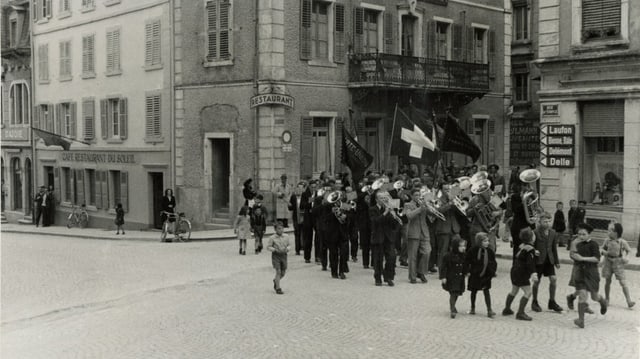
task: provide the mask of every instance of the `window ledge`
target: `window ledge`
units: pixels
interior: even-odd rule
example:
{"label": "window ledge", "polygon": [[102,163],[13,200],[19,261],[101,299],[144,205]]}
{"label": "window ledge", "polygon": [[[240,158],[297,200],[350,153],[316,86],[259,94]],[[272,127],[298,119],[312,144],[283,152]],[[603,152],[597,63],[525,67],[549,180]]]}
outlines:
{"label": "window ledge", "polygon": [[517,40],[513,40],[512,42],[512,46],[525,45],[531,45],[532,42],[531,39],[521,39]]}
{"label": "window ledge", "polygon": [[37,21],[36,24],[38,25],[47,24],[49,22],[49,18],[47,17],[48,18],[43,18]]}
{"label": "window ledge", "polygon": [[337,68],[337,64],[328,60],[308,60],[308,65],[311,66],[320,67]]}
{"label": "window ledge", "polygon": [[161,69],[163,68],[163,64],[161,63],[159,64],[147,65],[143,66],[143,69],[146,71],[151,71]]}
{"label": "window ledge", "polygon": [[611,50],[624,49],[628,49],[631,42],[627,39],[603,39],[601,40],[592,40],[582,44],[572,45],[571,50],[575,53],[590,52]]}
{"label": "window ledge", "polygon": [[72,76],[68,75],[64,76],[61,76],[59,79],[60,82],[67,82],[72,80]]}
{"label": "window ledge", "polygon": [[83,79],[89,79],[97,77],[95,76],[97,75],[93,72],[94,73],[90,73],[86,72],[88,73],[83,73],[81,77]]}
{"label": "window ledge", "polygon": [[72,14],[70,10],[65,11],[61,12],[58,15],[58,19],[62,19],[66,18],[71,17],[71,13]]}
{"label": "window ledge", "polygon": [[80,12],[83,13],[90,12],[95,10],[95,6],[91,6],[87,7],[84,7],[80,9]]}
{"label": "window ledge", "polygon": [[118,4],[122,1],[120,0],[106,0],[104,3],[105,6],[110,6]]}
{"label": "window ledge", "polygon": [[122,70],[120,69],[118,70],[114,70],[105,72],[105,76],[117,76],[122,74]]}
{"label": "window ledge", "polygon": [[48,79],[44,80],[39,80],[38,83],[41,84],[49,84],[50,82],[50,80]]}
{"label": "window ledge", "polygon": [[232,66],[233,64],[233,59],[228,60],[216,61],[208,61],[205,59],[203,63],[203,66],[206,67],[215,67],[228,66]]}
{"label": "window ledge", "polygon": [[147,143],[154,143],[152,144],[160,143],[164,142],[164,138],[162,137],[145,137],[144,141]]}
{"label": "window ledge", "polygon": [[111,144],[120,144],[124,142],[124,140],[120,138],[111,138],[106,140],[106,143]]}

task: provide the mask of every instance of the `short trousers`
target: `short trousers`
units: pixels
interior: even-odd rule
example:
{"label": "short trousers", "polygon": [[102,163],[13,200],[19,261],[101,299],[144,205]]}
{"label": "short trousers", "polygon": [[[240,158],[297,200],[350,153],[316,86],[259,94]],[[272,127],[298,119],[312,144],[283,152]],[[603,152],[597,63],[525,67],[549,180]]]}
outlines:
{"label": "short trousers", "polygon": [[273,253],[272,256],[272,264],[273,268],[277,270],[286,271],[287,267],[287,255],[285,254]]}
{"label": "short trousers", "polygon": [[552,265],[548,259],[546,260],[545,260],[544,264],[537,264],[536,267],[536,272],[538,276],[538,278],[540,278],[544,275],[545,277],[554,276],[555,276],[555,268],[553,264]]}
{"label": "short trousers", "polygon": [[602,277],[606,279],[611,277],[614,273],[617,280],[621,281],[626,279],[624,268],[624,264],[621,258],[609,258],[607,257],[603,264],[602,273]]}

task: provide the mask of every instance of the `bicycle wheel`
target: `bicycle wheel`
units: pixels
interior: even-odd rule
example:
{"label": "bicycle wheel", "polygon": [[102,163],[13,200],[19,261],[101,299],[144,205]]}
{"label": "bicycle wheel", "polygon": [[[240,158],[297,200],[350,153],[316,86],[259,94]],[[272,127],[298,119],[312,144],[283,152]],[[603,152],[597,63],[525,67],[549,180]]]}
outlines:
{"label": "bicycle wheel", "polygon": [[75,224],[75,222],[73,214],[70,214],[67,219],[67,228],[72,228]]}
{"label": "bicycle wheel", "polygon": [[86,228],[88,224],[89,220],[89,217],[87,213],[81,213],[79,217],[79,223],[78,223],[80,228]]}
{"label": "bicycle wheel", "polygon": [[168,222],[165,221],[162,226],[161,237],[160,235],[161,242],[166,242],[166,239],[168,231]]}
{"label": "bicycle wheel", "polygon": [[177,235],[179,240],[182,242],[186,242],[190,240],[191,232],[191,224],[188,220],[184,219],[181,219],[178,223]]}

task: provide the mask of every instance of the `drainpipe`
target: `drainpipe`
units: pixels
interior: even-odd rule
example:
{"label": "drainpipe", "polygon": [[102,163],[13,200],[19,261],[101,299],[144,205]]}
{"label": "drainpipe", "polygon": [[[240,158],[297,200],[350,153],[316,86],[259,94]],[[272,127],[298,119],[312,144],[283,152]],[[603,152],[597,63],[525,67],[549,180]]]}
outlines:
{"label": "drainpipe", "polygon": [[[254,96],[259,93],[259,39],[259,4],[260,0],[255,0],[254,21],[254,57],[253,80]],[[254,162],[253,177],[256,191],[260,188],[260,182],[258,177],[259,173],[259,108],[257,105],[253,112],[253,121],[254,151],[253,149]]]}
{"label": "drainpipe", "polygon": [[[33,219],[35,219],[35,206],[33,206],[33,202],[34,192],[38,185],[37,171],[38,167],[36,145],[33,131],[31,129],[29,133],[31,145],[32,169],[33,174],[32,181],[32,188],[29,189],[29,199],[31,202],[32,210],[31,214]],[[33,9],[30,2],[29,10],[30,8],[30,25],[29,27],[31,31],[30,42],[31,51],[30,58],[31,65],[30,78],[30,89],[31,99],[35,100],[35,81],[34,77],[35,67],[35,63],[34,54],[35,54],[33,25],[35,24],[34,20],[36,16],[35,9]],[[33,128],[34,115],[34,103],[31,103],[30,110],[31,115],[30,122],[30,128]]]}
{"label": "drainpipe", "polygon": [[175,28],[174,24],[175,18],[174,19],[175,4],[174,0],[169,0],[169,8],[170,24],[171,30],[169,55],[171,64],[170,69],[170,89],[169,93],[170,101],[170,112],[171,116],[169,120],[170,124],[169,128],[171,132],[169,138],[170,136],[170,181],[171,183],[170,188],[174,188],[174,192],[178,192],[176,186],[176,172],[175,159],[176,155],[175,132],[176,134],[175,107],[175,61],[174,57],[175,55]]}

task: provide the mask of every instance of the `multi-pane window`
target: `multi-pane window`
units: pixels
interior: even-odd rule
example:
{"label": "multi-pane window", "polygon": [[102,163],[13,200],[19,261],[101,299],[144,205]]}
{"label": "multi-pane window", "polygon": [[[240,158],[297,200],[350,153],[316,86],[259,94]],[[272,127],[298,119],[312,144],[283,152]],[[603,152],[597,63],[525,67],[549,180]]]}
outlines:
{"label": "multi-pane window", "polygon": [[35,2],[34,0],[34,5],[35,13],[34,20],[37,21],[41,19],[46,19],[51,17],[52,15],[52,0],[36,0]]}
{"label": "multi-pane window", "polygon": [[27,83],[13,83],[10,88],[9,103],[11,112],[10,119],[11,124],[29,124],[30,99]]}
{"label": "multi-pane window", "polygon": [[160,20],[155,20],[145,24],[145,66],[157,65],[161,64],[161,24]]}
{"label": "multi-pane window", "polygon": [[514,40],[527,40],[529,37],[528,31],[529,29],[529,15],[528,6],[525,1],[525,3],[520,3],[514,4],[513,11],[513,16]]}
{"label": "multi-pane window", "polygon": [[487,30],[480,28],[474,28],[473,33],[474,33],[473,52],[473,62],[478,63],[487,63],[487,55],[486,38]]}
{"label": "multi-pane window", "polygon": [[83,75],[87,76],[91,76],[95,74],[95,35],[91,34],[82,37],[82,69]]}
{"label": "multi-pane window", "polygon": [[514,93],[515,101],[529,101],[529,78],[528,73],[515,73],[514,76]]}
{"label": "multi-pane window", "polygon": [[313,119],[313,130],[312,134],[313,144],[313,172],[316,173],[326,171],[330,173],[332,172],[331,163],[331,151],[330,124],[330,118],[317,117]]}
{"label": "multi-pane window", "polygon": [[17,46],[18,41],[17,36],[18,32],[17,31],[17,19],[13,19],[10,21],[9,34],[9,47],[13,48]]}
{"label": "multi-pane window", "polygon": [[416,19],[415,17],[408,15],[402,15],[402,22],[401,51],[402,56],[414,56],[415,46],[415,36],[414,31]]}
{"label": "multi-pane window", "polygon": [[95,7],[95,0],[82,0],[82,9],[85,10],[94,9]]}
{"label": "multi-pane window", "polygon": [[87,193],[86,204],[92,206],[96,206],[96,174],[95,170],[91,169],[87,169],[85,172],[85,178],[88,189]]}
{"label": "multi-pane window", "polygon": [[49,72],[48,49],[48,44],[43,44],[38,46],[38,77],[40,81],[47,81],[49,78]]}
{"label": "multi-pane window", "polygon": [[445,22],[436,22],[436,58],[442,60],[446,60],[450,59],[450,47],[449,40],[450,42],[449,31],[450,25]]}
{"label": "multi-pane window", "polygon": [[86,140],[91,140],[95,139],[95,102],[93,98],[88,99],[84,99],[82,103],[82,111],[83,133],[83,138]]}
{"label": "multi-pane window", "polygon": [[329,3],[318,1],[314,1],[312,5],[311,20],[311,40],[312,44],[311,48],[312,52],[312,58],[321,59],[328,59],[329,53],[328,54],[329,34]]}
{"label": "multi-pane window", "polygon": [[42,104],[37,107],[39,124],[38,128],[51,132],[54,132],[54,123],[52,105],[46,104]]}
{"label": "multi-pane window", "polygon": [[621,0],[582,0],[582,34],[583,40],[597,39],[616,38],[620,36],[621,32]]}
{"label": "multi-pane window", "polygon": [[381,169],[380,142],[379,131],[378,127],[381,120],[375,119],[365,119],[365,126],[363,140],[362,145],[366,150],[373,158],[372,165],[372,169]]}
{"label": "multi-pane window", "polygon": [[75,124],[75,111],[76,107],[75,103],[69,102],[64,102],[66,103],[61,103],[56,106],[58,126],[57,131],[60,135],[71,137],[75,137],[76,133]]}
{"label": "multi-pane window", "polygon": [[60,79],[67,79],[71,78],[71,41],[64,41],[59,43],[60,55]]}
{"label": "multi-pane window", "polygon": [[120,58],[120,29],[113,29],[115,30],[108,31],[106,37],[106,69],[107,73],[119,73],[121,69]]}
{"label": "multi-pane window", "polygon": [[127,100],[126,98],[111,98],[107,99],[101,100],[101,121],[102,139],[126,139],[127,135],[127,121],[128,117]]}
{"label": "multi-pane window", "polygon": [[363,38],[364,42],[364,53],[375,53],[379,51],[380,47],[378,43],[378,33],[379,29],[378,22],[378,18],[379,12],[367,9],[364,9],[364,16],[363,26],[364,36]]}
{"label": "multi-pane window", "polygon": [[232,40],[231,18],[232,20],[232,5],[230,0],[210,0],[206,2],[207,22],[207,50],[206,59],[208,62],[223,61],[231,59]]}
{"label": "multi-pane window", "polygon": [[71,0],[60,0],[60,12],[69,12],[71,11],[70,4]]}
{"label": "multi-pane window", "polygon": [[161,97],[158,93],[154,95],[147,95],[146,98],[145,112],[146,126],[146,138],[156,138],[161,136]]}

